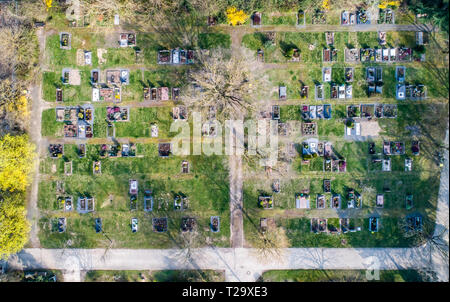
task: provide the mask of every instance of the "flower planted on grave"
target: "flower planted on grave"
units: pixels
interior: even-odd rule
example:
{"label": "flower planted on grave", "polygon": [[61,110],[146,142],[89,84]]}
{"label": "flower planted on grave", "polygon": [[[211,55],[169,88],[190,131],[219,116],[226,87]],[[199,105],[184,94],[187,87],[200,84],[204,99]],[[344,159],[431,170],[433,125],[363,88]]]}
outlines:
{"label": "flower planted on grave", "polygon": [[346,122],[346,126],[349,128],[353,128],[354,126],[354,121],[352,119],[348,119]]}

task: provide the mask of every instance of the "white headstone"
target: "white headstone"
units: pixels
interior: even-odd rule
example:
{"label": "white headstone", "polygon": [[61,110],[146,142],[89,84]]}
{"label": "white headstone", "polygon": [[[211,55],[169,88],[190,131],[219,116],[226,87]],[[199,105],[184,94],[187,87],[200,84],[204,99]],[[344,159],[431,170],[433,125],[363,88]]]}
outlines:
{"label": "white headstone", "polygon": [[119,25],[120,22],[119,15],[115,15],[114,18],[114,25]]}

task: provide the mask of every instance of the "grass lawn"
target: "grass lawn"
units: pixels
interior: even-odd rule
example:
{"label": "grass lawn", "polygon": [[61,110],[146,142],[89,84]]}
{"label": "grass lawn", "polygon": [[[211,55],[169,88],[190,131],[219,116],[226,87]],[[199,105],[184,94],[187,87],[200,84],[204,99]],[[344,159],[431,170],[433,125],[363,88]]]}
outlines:
{"label": "grass lawn", "polygon": [[204,270],[166,270],[162,271],[88,271],[85,278],[85,282],[137,282],[139,281],[144,282],[224,282],[225,278],[224,273],[220,271]]}
{"label": "grass lawn", "polygon": [[[63,282],[63,273],[59,270],[28,270],[24,271],[20,270],[10,270],[0,275],[0,282],[54,282],[48,279],[53,278],[51,277],[56,276],[56,282]],[[28,276],[28,278],[25,277]]]}
{"label": "grass lawn", "polygon": [[[46,158],[41,164],[41,173],[48,175],[48,179],[40,183],[38,205],[43,216],[40,222],[40,239],[43,246],[51,248],[62,247],[71,238],[72,247],[83,247],[87,248],[107,246],[137,248],[159,248],[174,247],[183,243],[179,228],[182,216],[192,216],[197,218],[198,228],[198,244],[205,244],[206,237],[219,246],[228,246],[229,227],[228,198],[228,175],[222,164],[222,158],[206,158],[199,156],[180,158],[173,157],[162,159],[157,154],[157,145],[138,146],[138,157],[132,158],[100,159],[102,163],[102,174],[97,176],[92,175],[92,162],[98,159],[98,146],[88,145],[86,158],[81,159],[77,158],[75,145],[65,145],[65,158],[56,160]],[[95,198],[95,212],[87,214],[80,214],[75,211],[63,213],[56,202],[56,180],[64,181],[66,195],[71,195],[76,200],[78,196],[89,195]],[[139,180],[138,211],[130,211],[128,189],[128,180],[133,178]],[[151,217],[169,217],[168,232],[160,234],[152,231]],[[173,210],[173,196],[181,192],[189,198],[188,210],[180,211]],[[51,231],[51,218],[67,217],[67,232],[60,234]],[[152,212],[143,212],[143,193],[144,189],[151,189],[155,200]],[[216,215],[221,217],[221,229],[219,233],[212,233],[209,229],[209,218]],[[103,229],[106,235],[94,233],[94,217],[101,217],[103,221]],[[63,176],[63,164],[65,160],[71,160],[73,165],[73,176]],[[181,173],[181,163],[184,158],[191,164],[191,173],[186,175]],[[132,234],[130,226],[131,217],[139,218],[139,232]],[[51,173],[53,163],[57,166],[57,173]]]}
{"label": "grass lawn", "polygon": [[[365,270],[273,270],[264,272],[259,281],[268,282],[363,282],[367,281],[366,272]],[[418,282],[425,281],[419,272],[414,270],[380,270],[379,280],[369,280],[372,282]]]}

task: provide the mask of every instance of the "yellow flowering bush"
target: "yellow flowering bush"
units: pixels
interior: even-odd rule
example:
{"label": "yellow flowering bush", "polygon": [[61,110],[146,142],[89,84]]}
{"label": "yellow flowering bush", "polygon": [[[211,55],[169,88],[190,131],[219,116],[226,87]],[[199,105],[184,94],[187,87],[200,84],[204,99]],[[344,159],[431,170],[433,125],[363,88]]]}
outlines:
{"label": "yellow flowering bush", "polygon": [[330,0],[323,0],[322,3],[321,8],[322,6],[322,10],[326,10],[324,11],[330,10]]}
{"label": "yellow flowering bush", "polygon": [[233,6],[234,7],[229,7],[226,11],[226,12],[228,23],[234,26],[245,23],[249,16],[242,11],[244,10],[237,10],[237,8]]}
{"label": "yellow flowering bush", "polygon": [[48,9],[52,7],[52,0],[44,0],[44,2],[46,6],[46,10],[48,11]]}
{"label": "yellow flowering bush", "polygon": [[380,9],[386,9],[387,7],[391,7],[395,8],[400,6],[400,1],[396,0],[398,1],[381,0],[379,6]]}

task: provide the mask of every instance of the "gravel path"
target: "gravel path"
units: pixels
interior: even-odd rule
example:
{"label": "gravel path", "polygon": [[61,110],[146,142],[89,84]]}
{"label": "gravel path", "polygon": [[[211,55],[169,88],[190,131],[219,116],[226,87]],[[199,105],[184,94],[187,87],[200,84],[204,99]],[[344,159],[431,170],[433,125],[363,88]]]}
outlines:
{"label": "gravel path", "polygon": [[[41,88],[41,81],[38,85],[34,85],[30,90],[30,94],[32,102],[31,109],[31,116],[33,117],[30,122],[29,134],[32,142],[35,144],[36,148],[37,157],[34,164],[34,174],[31,189],[28,195],[27,212],[27,218],[31,224],[31,230],[29,236],[29,244],[33,247],[40,247],[38,232],[39,211],[37,207],[39,179],[39,158],[44,150],[45,141],[42,141],[41,132],[41,122],[42,112],[45,106],[41,96],[42,86]],[[40,49],[40,59],[43,63],[46,36],[42,28],[41,28],[36,31]]]}

